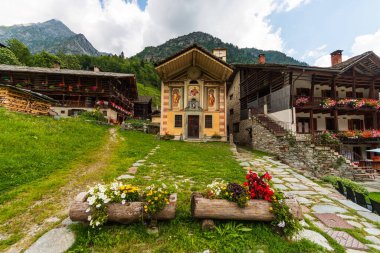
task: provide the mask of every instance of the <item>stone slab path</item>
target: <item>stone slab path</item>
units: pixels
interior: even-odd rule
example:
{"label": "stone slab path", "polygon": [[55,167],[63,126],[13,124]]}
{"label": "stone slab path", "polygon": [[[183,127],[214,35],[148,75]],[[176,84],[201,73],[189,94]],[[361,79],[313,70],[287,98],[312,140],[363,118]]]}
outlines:
{"label": "stone slab path", "polygon": [[[367,252],[371,249],[375,252],[380,249],[380,217],[366,209],[348,200],[340,194],[330,185],[321,185],[306,177],[301,174],[295,169],[268,156],[256,157],[249,151],[242,149],[237,149],[232,146],[231,150],[242,168],[247,171],[251,169],[256,172],[263,173],[267,171],[272,175],[274,186],[279,190],[283,191],[286,195],[295,197],[301,205],[305,217],[321,231],[327,234],[349,252]],[[314,231],[306,222],[301,222],[304,228],[297,239],[304,238],[314,242],[329,250],[334,250],[324,236],[318,230]],[[359,228],[367,243],[363,243],[346,232],[353,231],[358,232]]]}

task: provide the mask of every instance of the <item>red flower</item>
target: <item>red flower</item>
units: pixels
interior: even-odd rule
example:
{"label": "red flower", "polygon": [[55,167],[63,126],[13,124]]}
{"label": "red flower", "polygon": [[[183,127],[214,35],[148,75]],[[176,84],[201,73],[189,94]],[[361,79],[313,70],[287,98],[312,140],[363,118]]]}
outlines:
{"label": "red flower", "polygon": [[268,172],[266,172],[263,177],[264,177],[265,180],[266,178],[269,182],[272,178]]}
{"label": "red flower", "polygon": [[244,186],[248,186],[248,182],[244,182]]}

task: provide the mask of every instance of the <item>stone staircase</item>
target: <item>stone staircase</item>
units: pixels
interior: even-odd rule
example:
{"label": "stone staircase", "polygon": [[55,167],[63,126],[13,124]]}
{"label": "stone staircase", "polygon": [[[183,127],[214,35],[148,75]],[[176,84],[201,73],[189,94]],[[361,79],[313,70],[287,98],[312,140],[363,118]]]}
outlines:
{"label": "stone staircase", "polygon": [[272,133],[277,137],[283,137],[287,135],[288,133],[284,128],[275,121],[264,114],[254,114],[258,122],[259,122]]}

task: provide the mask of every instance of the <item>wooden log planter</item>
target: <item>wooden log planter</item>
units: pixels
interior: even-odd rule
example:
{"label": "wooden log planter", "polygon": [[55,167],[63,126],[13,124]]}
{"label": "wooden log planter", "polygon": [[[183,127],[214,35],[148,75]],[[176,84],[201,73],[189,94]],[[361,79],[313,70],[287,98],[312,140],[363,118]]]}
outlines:
{"label": "wooden log planter", "polygon": [[[120,223],[124,224],[128,224],[140,221],[148,216],[147,215],[143,215],[145,202],[128,202],[124,204],[118,203],[112,203],[108,205],[108,221]],[[88,217],[92,213],[85,211],[90,207],[86,200],[86,193],[82,192],[76,197],[74,202],[71,206],[69,212],[69,216],[72,221],[88,222]],[[167,204],[163,210],[156,214],[156,220],[170,220],[175,218],[177,198],[177,194],[170,194],[169,200],[169,204]]]}
{"label": "wooden log planter", "polygon": [[[242,208],[238,207],[236,203],[227,200],[221,199],[210,199],[204,198],[201,194],[197,193],[193,193],[191,200],[191,213],[194,218],[203,219],[237,220],[254,221],[271,221],[275,219],[274,215],[270,211],[270,207],[273,205],[269,202],[264,200],[248,200],[248,206]],[[289,206],[294,216],[300,220],[303,219],[302,210],[298,202],[294,199],[285,199],[285,203]]]}

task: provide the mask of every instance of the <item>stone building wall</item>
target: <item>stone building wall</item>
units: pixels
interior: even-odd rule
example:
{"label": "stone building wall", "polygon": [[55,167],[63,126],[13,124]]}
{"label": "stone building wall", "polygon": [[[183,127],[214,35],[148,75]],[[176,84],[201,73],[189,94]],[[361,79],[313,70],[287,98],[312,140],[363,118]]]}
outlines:
{"label": "stone building wall", "polygon": [[[251,145],[251,137],[247,129],[251,127],[252,121],[248,119],[246,120],[240,120],[240,72],[238,72],[235,77],[231,86],[228,91],[226,99],[227,99],[227,123],[229,134],[232,134],[234,142],[240,145]],[[234,129],[233,125],[239,123],[239,131],[234,133]],[[231,114],[231,109],[233,110],[233,114]]]}
{"label": "stone building wall", "polygon": [[326,175],[334,175],[343,177],[352,178],[354,168],[347,160],[329,147],[316,146],[309,141],[297,141],[293,136],[277,137],[274,135],[266,128],[253,118],[252,133],[252,147],[255,149],[270,153],[275,155],[282,161],[290,166],[303,171],[307,175],[319,177]]}

